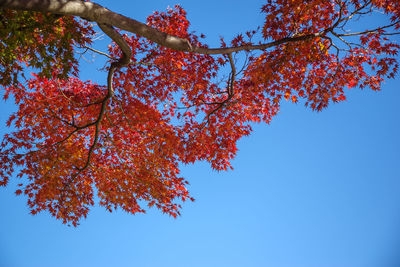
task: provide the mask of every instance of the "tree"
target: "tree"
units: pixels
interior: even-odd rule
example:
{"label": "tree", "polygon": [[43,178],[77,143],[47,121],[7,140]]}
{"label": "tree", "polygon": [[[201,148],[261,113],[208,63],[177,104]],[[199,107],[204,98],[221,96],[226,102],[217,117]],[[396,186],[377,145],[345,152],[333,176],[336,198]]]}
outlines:
{"label": "tree", "polygon": [[[20,109],[9,117],[7,125],[14,124],[16,130],[3,138],[0,155],[0,185],[5,186],[13,174],[25,179],[15,194],[26,194],[32,214],[45,210],[65,223],[70,222],[76,226],[80,218],[86,217],[96,192],[100,200],[100,204],[110,211],[119,207],[130,213],[144,212],[143,202],[175,217],[179,214],[179,201],[190,199],[185,180],[179,176],[179,165],[205,160],[216,170],[227,170],[236,152],[236,141],[251,133],[251,122],[268,122],[277,114],[282,99],[294,102],[302,101],[313,110],[319,111],[333,103],[345,100],[345,88],[358,87],[379,90],[384,79],[395,77],[398,65],[396,57],[400,46],[391,38],[400,32],[400,2],[385,0],[334,0],[330,1],[268,0],[261,10],[266,17],[263,27],[237,35],[228,46],[222,38],[220,48],[210,48],[201,41],[204,36],[189,31],[189,24],[184,10],[178,6],[165,12],[154,12],[145,24],[111,11],[93,2],[76,0],[1,0],[1,84],[5,89],[5,99],[12,95]],[[107,85],[103,86],[78,79],[79,62],[74,55],[84,50],[89,50],[108,56]],[[357,31],[347,30],[353,21],[376,11],[384,13],[388,18],[387,24]],[[90,47],[95,34],[92,23],[96,23],[113,41],[107,54]],[[37,70],[28,79],[23,75],[27,68]]]}

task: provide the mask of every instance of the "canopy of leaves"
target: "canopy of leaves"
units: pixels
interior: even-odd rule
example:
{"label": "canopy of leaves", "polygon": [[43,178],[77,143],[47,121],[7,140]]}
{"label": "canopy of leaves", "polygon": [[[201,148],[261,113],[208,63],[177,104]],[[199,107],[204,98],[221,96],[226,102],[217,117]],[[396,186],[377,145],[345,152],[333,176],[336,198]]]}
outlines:
{"label": "canopy of leaves", "polygon": [[78,63],[74,56],[74,46],[84,46],[90,44],[92,36],[94,32],[87,22],[79,21],[71,17],[62,17],[57,15],[5,9],[0,9],[0,86],[7,86],[18,83],[19,74],[23,75],[24,68],[29,67],[39,70],[38,75],[42,77],[50,78],[67,79],[70,74],[78,75]]}
{"label": "canopy of leaves", "polygon": [[[243,68],[237,69],[236,53],[228,51],[216,56],[172,50],[161,46],[137,35],[121,33],[132,54],[128,66],[109,73],[109,83],[106,87],[67,76],[77,71],[77,63],[73,55],[75,46],[84,46],[90,43],[91,28],[87,24],[72,18],[2,9],[2,37],[0,54],[2,82],[7,87],[5,97],[12,93],[20,109],[9,118],[8,125],[14,124],[17,130],[5,136],[1,145],[0,162],[0,185],[6,185],[10,176],[16,171],[24,180],[16,194],[26,194],[31,212],[49,211],[53,216],[76,225],[80,218],[86,216],[96,193],[101,205],[110,211],[119,207],[130,213],[145,212],[143,205],[154,206],[175,217],[179,214],[180,202],[191,198],[186,188],[187,183],[179,174],[179,165],[203,160],[209,162],[215,170],[230,169],[230,160],[235,156],[237,140],[251,132],[251,123],[263,121],[268,123],[277,112],[283,99],[295,102],[302,101],[314,110],[321,110],[331,103],[345,100],[345,89],[357,86],[379,90],[384,79],[394,77],[398,67],[396,56],[400,47],[390,38],[399,32],[400,4],[395,1],[329,1],[273,0],[261,7],[266,19],[259,36],[256,30],[239,35],[230,42],[231,47],[246,50]],[[165,33],[185,39],[194,47],[208,48],[195,33],[189,31],[189,24],[184,10],[178,6],[165,12],[156,12],[149,17],[146,24]],[[353,17],[368,14],[376,10],[387,14],[391,20],[388,25],[378,25],[374,28],[352,33],[346,32],[346,25]],[[17,82],[22,63],[39,70],[38,74],[24,83]],[[109,48],[110,63],[126,55],[119,44],[113,43]],[[222,48],[228,46],[222,41]]]}

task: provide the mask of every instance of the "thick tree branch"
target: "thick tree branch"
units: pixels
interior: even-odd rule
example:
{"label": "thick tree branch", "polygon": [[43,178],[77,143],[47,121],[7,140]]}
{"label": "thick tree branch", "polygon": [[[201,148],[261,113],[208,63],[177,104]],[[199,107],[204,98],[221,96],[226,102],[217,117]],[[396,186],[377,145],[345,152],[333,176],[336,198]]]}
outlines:
{"label": "thick tree branch", "polygon": [[246,45],[234,47],[216,48],[207,48],[194,46],[186,39],[167,34],[133,19],[114,12],[102,6],[92,2],[84,2],[80,0],[0,0],[0,8],[6,8],[18,10],[22,10],[54,13],[55,14],[76,16],[91,21],[95,21],[100,25],[104,24],[113,26],[122,30],[137,34],[162,46],[170,48],[174,50],[190,52],[201,54],[229,54],[235,52],[246,50],[260,50],[265,49],[289,42],[300,41],[318,37],[326,33],[327,31],[300,36],[283,38],[272,42],[256,45]]}
{"label": "thick tree branch", "polygon": [[136,34],[163,46],[176,50],[183,51],[191,51],[192,47],[188,40],[184,39],[164,33],[145,24],[130,18],[114,12],[102,6],[92,2],[86,2],[79,0],[0,0],[0,8],[6,8],[18,10],[22,10],[54,13],[55,14],[76,16],[90,21],[94,21],[100,24],[104,24],[111,25],[117,28]]}

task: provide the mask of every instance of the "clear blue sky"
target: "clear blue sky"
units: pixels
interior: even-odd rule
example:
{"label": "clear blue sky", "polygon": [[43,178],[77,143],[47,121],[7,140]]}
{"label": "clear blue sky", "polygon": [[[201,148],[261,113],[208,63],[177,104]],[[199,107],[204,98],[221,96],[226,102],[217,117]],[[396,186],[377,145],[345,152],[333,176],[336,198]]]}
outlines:
{"label": "clear blue sky", "polygon": [[[400,74],[397,79],[387,82],[381,92],[353,89],[344,103],[333,105],[321,113],[312,112],[300,104],[283,104],[281,111],[270,125],[257,125],[252,135],[239,141],[239,154],[233,162],[234,170],[220,173],[211,170],[207,164],[199,163],[183,168],[183,174],[190,182],[190,190],[196,201],[184,205],[181,217],[174,219],[151,209],[147,214],[134,216],[122,212],[110,213],[96,206],[78,228],[68,227],[46,214],[31,216],[26,206],[26,199],[14,195],[16,180],[12,181],[9,187],[0,189],[0,267],[116,266],[165,267],[237,267],[400,267],[400,119]],[[220,35],[229,38],[235,33],[243,31],[262,23],[263,17],[258,13],[263,1],[212,0],[196,1],[191,0],[116,1],[103,0],[99,3],[114,10],[142,21],[154,10],[162,10],[177,3],[186,8],[193,30],[207,34],[210,44],[216,45]],[[83,77],[102,83],[105,79],[104,73],[96,72],[97,65],[85,65]],[[3,122],[14,108],[12,103],[1,101],[0,136],[7,132]]]}

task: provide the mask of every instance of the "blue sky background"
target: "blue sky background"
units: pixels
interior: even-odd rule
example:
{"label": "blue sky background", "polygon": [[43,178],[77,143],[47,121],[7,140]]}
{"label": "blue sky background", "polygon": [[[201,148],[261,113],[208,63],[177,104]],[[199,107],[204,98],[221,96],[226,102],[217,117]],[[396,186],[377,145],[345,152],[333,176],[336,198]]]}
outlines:
{"label": "blue sky background", "polygon": [[[197,201],[184,204],[181,217],[173,219],[154,209],[143,215],[128,215],[123,212],[110,213],[96,206],[78,228],[68,227],[45,213],[34,216],[29,215],[25,197],[16,197],[14,193],[17,180],[11,181],[10,186],[0,189],[0,267],[100,266],[225,267],[248,266],[295,267],[400,267],[400,109],[400,75],[396,80],[388,81],[381,92],[353,89],[344,103],[333,105],[321,113],[313,112],[300,104],[284,103],[280,112],[270,125],[256,125],[252,135],[239,141],[239,154],[233,162],[234,171],[215,173],[205,162],[183,167],[183,175],[190,181],[190,191]],[[258,13],[263,1],[194,1],[190,0],[137,2],[105,0],[98,2],[111,9],[142,21],[154,10],[162,10],[179,2],[187,11],[193,30],[206,34],[211,45],[218,45],[219,35],[229,39],[235,33],[242,32],[261,24],[263,17]],[[96,58],[99,64],[85,65],[82,77],[103,83],[106,74],[95,71],[98,65],[102,66],[102,58]],[[0,137],[6,132],[4,121],[15,108],[12,103],[1,101]]]}

